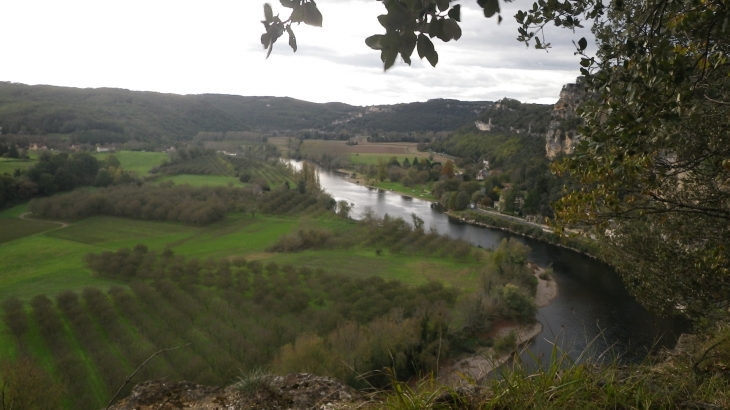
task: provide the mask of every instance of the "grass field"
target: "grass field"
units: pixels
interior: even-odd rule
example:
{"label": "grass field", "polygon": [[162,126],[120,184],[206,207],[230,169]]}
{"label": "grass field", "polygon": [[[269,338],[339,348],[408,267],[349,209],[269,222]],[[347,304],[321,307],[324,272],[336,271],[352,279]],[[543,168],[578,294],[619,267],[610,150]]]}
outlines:
{"label": "grass field", "polygon": [[[192,227],[179,224],[133,220],[109,217],[92,217],[59,229],[57,224],[21,220],[9,216],[23,210],[17,207],[0,214],[0,232],[22,232],[14,237],[9,236],[0,246],[3,268],[0,274],[0,300],[13,295],[26,299],[43,292],[51,296],[68,289],[79,290],[88,286],[106,288],[119,283],[105,279],[92,277],[83,260],[86,253],[132,247],[141,242],[154,250],[170,248],[177,254],[204,259],[237,256],[264,261],[274,260],[278,263],[321,268],[331,272],[358,276],[379,275],[402,280],[407,283],[419,284],[431,279],[440,279],[449,284],[463,288],[473,288],[476,278],[468,275],[478,267],[474,262],[462,263],[451,260],[383,254],[379,256],[371,249],[309,251],[283,254],[266,252],[266,248],[284,234],[293,230],[299,223],[298,218],[258,215],[252,219],[250,215],[232,214],[222,221],[205,227]],[[349,229],[350,225],[343,220],[325,218],[308,222],[334,230]],[[40,223],[47,229],[43,234]]]}
{"label": "grass field", "polygon": [[24,170],[30,168],[35,164],[36,160],[24,160],[4,158],[0,158],[0,175],[5,174],[13,175],[16,169]]}
{"label": "grass field", "polygon": [[123,169],[130,171],[134,171],[139,177],[149,175],[149,170],[155,166],[160,165],[164,160],[169,159],[168,154],[160,152],[123,151],[119,151],[114,153],[94,153],[93,156],[102,162],[108,155],[114,155],[118,158]]}
{"label": "grass field", "polygon": [[437,199],[433,198],[430,192],[429,186],[425,184],[419,184],[408,187],[403,186],[400,182],[383,181],[383,182],[371,180],[362,180],[361,183],[387,190],[403,194],[409,196],[430,201],[436,201]]}
{"label": "grass field", "polygon": [[2,228],[0,231],[0,244],[41,232],[42,232],[61,227],[57,224],[39,221],[23,220],[17,218],[2,218],[0,221]]}

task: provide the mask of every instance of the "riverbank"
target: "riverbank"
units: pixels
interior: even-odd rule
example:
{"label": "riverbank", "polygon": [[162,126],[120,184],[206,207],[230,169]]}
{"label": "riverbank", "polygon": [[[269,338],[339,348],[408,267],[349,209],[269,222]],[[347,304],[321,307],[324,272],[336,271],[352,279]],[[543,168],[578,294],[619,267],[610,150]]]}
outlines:
{"label": "riverbank", "polygon": [[[596,251],[592,243],[571,238],[561,237],[551,232],[545,231],[540,225],[528,223],[515,222],[505,217],[500,217],[492,215],[476,214],[471,210],[457,212],[451,211],[444,212],[450,217],[456,219],[460,222],[476,226],[503,231],[540,241],[584,255],[598,261],[603,262],[595,255]],[[491,223],[475,220],[476,216],[482,219],[489,219]],[[464,212],[472,214],[466,214],[470,217],[461,216]],[[566,240],[571,241],[571,243],[565,243]],[[494,221],[500,221],[504,223],[497,223]]]}
{"label": "riverbank", "polygon": [[[505,353],[499,353],[492,347],[481,348],[476,353],[455,358],[439,366],[437,380],[442,384],[453,387],[469,384],[469,382],[481,380],[498,367],[506,362],[518,351],[540,334],[543,329],[543,324],[536,320],[536,324],[524,325],[506,323],[495,327],[486,337],[495,340],[507,338],[514,334],[514,345]],[[543,269],[531,263],[529,264],[538,280],[538,284],[534,301],[538,308],[547,307],[558,295],[558,286],[553,277]]]}
{"label": "riverbank", "polygon": [[[493,212],[477,212],[473,210],[463,211],[444,211],[446,215],[463,223],[486,228],[507,232],[543,242],[578,253],[599,261],[591,243],[580,239],[561,237],[553,233],[549,226],[521,220],[518,218]],[[425,201],[431,203],[439,202],[435,199],[426,197],[428,193],[421,193],[423,196],[416,192],[406,192],[367,184],[369,180],[362,178],[353,178],[342,169],[335,173],[342,180],[351,184],[371,189],[376,189],[397,194],[401,196]],[[572,234],[579,231],[571,231]]]}
{"label": "riverbank", "polygon": [[[411,190],[411,192],[404,192],[403,190],[399,190],[389,189],[368,184],[368,179],[362,178],[353,178],[348,175],[343,175],[342,176],[343,172],[337,172],[345,181],[361,186],[372,189],[376,189],[394,193],[403,196],[426,201],[432,203],[437,201],[436,199],[430,198],[425,197],[431,195],[426,192],[417,193],[415,190]],[[408,189],[405,186],[404,189]]]}

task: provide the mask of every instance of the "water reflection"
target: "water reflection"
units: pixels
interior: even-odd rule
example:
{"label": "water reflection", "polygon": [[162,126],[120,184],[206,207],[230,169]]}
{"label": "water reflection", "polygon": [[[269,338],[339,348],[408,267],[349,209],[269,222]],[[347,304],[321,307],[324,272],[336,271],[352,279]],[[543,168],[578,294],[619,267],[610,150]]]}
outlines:
{"label": "water reflection", "polygon": [[542,267],[552,266],[560,294],[549,306],[539,309],[538,318],[544,327],[543,331],[536,339],[530,350],[535,355],[549,355],[554,342],[569,352],[576,359],[590,345],[590,356],[596,357],[607,351],[611,352],[609,356],[617,355],[626,360],[636,361],[645,357],[647,349],[655,345],[673,345],[684,326],[677,321],[659,318],[649,313],[628,294],[619,277],[611,268],[588,257],[556,246],[500,231],[469,225],[449,217],[432,206],[430,202],[379,189],[364,187],[347,181],[336,174],[320,169],[320,181],[323,188],[337,200],[345,200],[353,205],[351,215],[359,219],[367,206],[376,214],[381,217],[387,214],[393,217],[400,217],[410,223],[412,212],[424,220],[426,229],[434,228],[440,233],[462,239],[484,248],[492,248],[498,246],[502,239],[513,237],[531,247],[530,259]]}

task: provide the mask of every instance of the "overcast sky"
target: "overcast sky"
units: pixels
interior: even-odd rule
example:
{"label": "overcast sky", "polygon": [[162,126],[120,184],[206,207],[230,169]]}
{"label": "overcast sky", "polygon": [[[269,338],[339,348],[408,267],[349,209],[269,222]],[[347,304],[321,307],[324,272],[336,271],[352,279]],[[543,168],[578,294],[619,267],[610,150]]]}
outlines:
{"label": "overcast sky", "polygon": [[[318,6],[324,15],[323,28],[294,25],[300,50],[295,54],[288,46],[286,36],[280,39],[268,61],[260,42],[264,0],[0,0],[2,58],[0,62],[0,81],[78,87],[109,87],[182,94],[214,93],[253,96],[287,96],[314,102],[343,102],[356,105],[388,104],[442,98],[466,100],[494,100],[509,96],[525,102],[554,103],[564,82],[573,82],[578,73],[578,60],[571,41],[586,35],[552,27],[547,33],[554,47],[549,53],[524,46],[515,40],[517,33],[513,15],[517,9],[531,7],[532,1],[520,0],[503,5],[504,22],[498,26],[495,19],[485,19],[474,0],[462,0],[462,38],[457,42],[444,43],[434,38],[439,57],[438,67],[433,68],[414,54],[412,67],[400,62],[385,74],[378,52],[368,48],[363,41],[368,35],[385,33],[375,18],[386,11],[377,0],[318,0]],[[277,0],[270,0],[276,13],[287,19],[289,9],[282,8]]]}

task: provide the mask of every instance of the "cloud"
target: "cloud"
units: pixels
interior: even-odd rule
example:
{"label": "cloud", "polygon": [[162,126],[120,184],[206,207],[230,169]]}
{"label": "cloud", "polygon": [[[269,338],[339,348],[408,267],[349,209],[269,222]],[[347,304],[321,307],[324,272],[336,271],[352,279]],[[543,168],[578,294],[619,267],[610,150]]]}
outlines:
{"label": "cloud", "polygon": [[[317,102],[339,101],[359,105],[421,101],[432,98],[449,98],[473,100],[493,100],[506,96],[528,101],[556,101],[562,84],[574,80],[578,73],[579,58],[574,56],[571,41],[585,34],[551,27],[547,34],[555,48],[548,53],[526,48],[515,40],[518,31],[512,15],[520,7],[528,7],[532,2],[502,3],[504,22],[498,26],[495,19],[485,19],[473,0],[462,2],[462,38],[457,42],[435,42],[440,58],[436,69],[414,55],[412,67],[400,63],[384,74],[379,52],[368,48],[363,41],[368,35],[384,33],[376,18],[385,12],[382,2],[371,0],[322,0],[317,3],[324,16],[323,28],[295,25],[299,49],[296,54],[288,47],[286,35],[277,42],[269,60],[260,43],[263,0],[218,0],[202,3],[191,3],[172,0],[109,0],[102,2],[78,0],[5,0],[0,3],[0,14],[7,16],[33,16],[33,28],[29,28],[25,18],[7,18],[2,23],[6,37],[3,54],[8,57],[0,74],[2,81],[82,87],[114,87],[185,94],[210,93],[287,96]],[[285,17],[288,11],[272,1],[275,12]]]}

